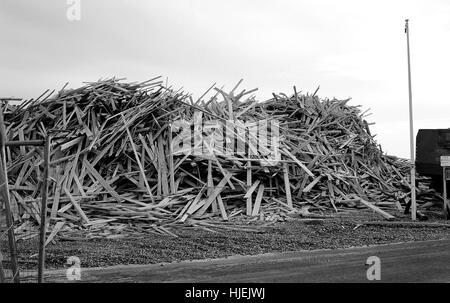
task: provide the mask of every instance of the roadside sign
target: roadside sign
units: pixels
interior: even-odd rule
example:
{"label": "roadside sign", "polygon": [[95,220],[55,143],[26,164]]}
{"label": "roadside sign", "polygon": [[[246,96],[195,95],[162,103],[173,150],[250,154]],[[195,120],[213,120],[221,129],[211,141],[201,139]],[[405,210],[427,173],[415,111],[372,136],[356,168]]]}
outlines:
{"label": "roadside sign", "polygon": [[441,156],[440,159],[441,164],[443,173],[443,199],[444,201],[443,206],[443,210],[444,216],[446,219],[450,219],[450,201],[448,200],[447,189],[448,173],[448,169],[446,168],[450,166],[450,156]]}
{"label": "roadside sign", "polygon": [[450,156],[440,156],[440,163],[442,167],[450,167]]}

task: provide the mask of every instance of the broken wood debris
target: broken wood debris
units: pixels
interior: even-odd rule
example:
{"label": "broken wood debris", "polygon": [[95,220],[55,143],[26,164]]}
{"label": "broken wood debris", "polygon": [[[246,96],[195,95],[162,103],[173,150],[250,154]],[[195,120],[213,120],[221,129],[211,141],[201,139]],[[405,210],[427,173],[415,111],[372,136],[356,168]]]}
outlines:
{"label": "broken wood debris", "polygon": [[[43,140],[47,133],[52,133],[50,188],[48,202],[50,233],[47,243],[55,241],[59,234],[66,239],[82,237],[114,237],[138,230],[173,235],[172,229],[187,226],[209,229],[223,226],[230,229],[226,221],[285,220],[290,212],[308,205],[311,212],[319,215],[328,210],[339,212],[340,208],[360,207],[362,203],[388,219],[394,218],[386,211],[398,209],[399,197],[410,191],[408,161],[384,154],[370,133],[359,107],[348,105],[349,100],[321,99],[315,94],[274,94],[272,99],[259,103],[252,94],[254,90],[236,93],[237,85],[230,94],[221,89],[208,100],[206,94],[194,103],[189,95],[165,86],[156,78],[140,83],[128,83],[115,78],[88,83],[78,89],[65,89],[46,99],[31,99],[18,106],[6,104],[4,114],[8,141]],[[6,153],[11,195],[17,209],[14,219],[19,231],[39,222],[37,203],[43,172],[43,153],[32,147],[6,146]],[[173,126],[178,121],[201,121],[193,129],[194,135],[185,142],[194,142],[195,146],[188,153],[173,149],[185,139]],[[211,125],[212,120],[222,123],[236,136],[231,140]],[[280,128],[267,130],[270,121],[277,121]],[[264,147],[266,135],[275,149]],[[235,152],[227,156],[222,150],[233,147]],[[210,140],[197,141],[202,136],[207,136]],[[381,200],[388,204],[374,205]],[[245,130],[242,125],[253,125]]]}

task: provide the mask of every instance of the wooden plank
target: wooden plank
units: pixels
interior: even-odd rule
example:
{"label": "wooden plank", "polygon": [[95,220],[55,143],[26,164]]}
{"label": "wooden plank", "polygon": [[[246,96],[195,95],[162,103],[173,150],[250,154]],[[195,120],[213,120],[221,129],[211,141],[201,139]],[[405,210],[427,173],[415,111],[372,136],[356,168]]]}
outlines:
{"label": "wooden plank", "polygon": [[313,173],[302,163],[291,153],[285,148],[283,148],[282,151],[287,155],[294,161],[310,176],[314,178],[315,177]]}
{"label": "wooden plank", "polygon": [[64,170],[65,170],[64,175],[62,178],[63,184],[62,182],[62,187],[68,188],[70,187],[69,183],[70,175],[72,171],[72,168],[74,164],[73,162],[70,162],[65,165]]}
{"label": "wooden plank", "polygon": [[67,126],[67,109],[66,102],[67,101],[63,100],[63,113],[62,111],[63,117],[62,115],[63,121],[63,130],[66,130]]}
{"label": "wooden plank", "polygon": [[318,176],[320,177],[315,178],[308,186],[303,189],[303,192],[306,193],[308,192],[321,180],[322,176]]}
{"label": "wooden plank", "polygon": [[272,197],[271,199],[277,202],[283,206],[284,206],[290,209],[291,210],[296,210],[291,206],[290,206],[276,198]]}
{"label": "wooden plank", "polygon": [[175,180],[174,158],[173,155],[173,143],[172,132],[170,128],[169,127],[168,134],[168,150],[169,156],[168,154],[169,160],[168,159],[169,173],[169,177],[170,191],[172,194],[176,193]]}
{"label": "wooden plank", "polygon": [[[19,141],[25,141],[24,133],[23,131],[23,127],[19,129]],[[20,146],[20,151],[21,155],[25,155],[26,151],[25,152],[25,148],[24,146]]]}
{"label": "wooden plank", "polygon": [[3,113],[3,102],[0,102],[0,167],[0,193],[6,213],[6,221],[8,237],[8,242],[10,250],[10,257],[11,265],[14,276],[14,282],[19,283],[20,279],[18,263],[18,259],[16,241],[14,231],[14,224],[10,206],[10,196],[8,180],[8,173],[7,168],[5,142],[7,137],[4,120]]}
{"label": "wooden plank", "polygon": [[396,218],[392,215],[384,211],[373,204],[355,195],[354,196],[359,199],[359,201],[382,216],[387,219],[390,220],[392,220]]}
{"label": "wooden plank", "polygon": [[192,214],[196,211],[202,206],[204,205],[204,203],[206,200],[202,203],[200,200],[206,189],[206,186],[204,186],[197,195],[194,200],[190,207],[187,209],[186,213],[188,214]]}
{"label": "wooden plank", "polygon": [[158,136],[158,147],[157,145],[158,152],[158,162],[161,174],[161,177],[162,193],[165,197],[166,196],[170,194],[168,179],[167,165],[166,162],[164,154],[164,142],[162,136]]}
{"label": "wooden plank", "polygon": [[54,199],[53,199],[51,212],[50,219],[52,219],[56,218],[59,205],[60,196],[61,192],[61,187],[64,179],[62,177],[61,179],[60,170],[60,166],[57,166],[55,171],[56,171],[57,184],[56,187],[54,194]]}
{"label": "wooden plank", "polygon": [[90,161],[85,160],[84,163],[83,161],[84,165],[88,171],[109,193],[112,196],[119,202],[123,201],[123,199],[107,182],[98,172],[89,162]]}
{"label": "wooden plank", "polygon": [[82,141],[84,137],[82,136],[81,136],[65,143],[60,146],[62,152],[68,149],[77,144],[80,144]]}
{"label": "wooden plank", "polygon": [[[26,171],[27,171],[28,168],[30,164],[30,162],[28,161],[24,163],[18,175],[14,184],[15,187],[20,186],[21,183]],[[10,189],[14,188],[11,185]]]}
{"label": "wooden plank", "polygon": [[74,206],[70,203],[69,203],[59,209],[57,213],[57,215],[59,215],[65,212]]}
{"label": "wooden plank", "polygon": [[248,190],[244,196],[244,198],[246,198],[251,197],[251,196],[256,189],[259,185],[260,184],[260,180],[256,180],[254,184],[252,185],[251,186]]}
{"label": "wooden plank", "polygon": [[227,215],[225,206],[223,201],[220,195],[220,193],[217,197],[217,201],[220,209],[221,215],[223,219],[224,220],[228,220],[228,216]]}
{"label": "wooden plank", "polygon": [[287,203],[289,207],[292,207],[293,201],[292,203],[291,187],[289,179],[289,168],[287,163],[283,163],[284,177],[285,190],[286,194]]}
{"label": "wooden plank", "polygon": [[60,221],[56,223],[47,239],[45,243],[45,246],[47,246],[53,239],[56,235],[61,229],[65,224],[65,222],[64,221]]}
{"label": "wooden plank", "polygon": [[225,187],[226,184],[231,176],[230,174],[222,179],[216,187],[213,192],[208,198],[205,203],[203,207],[199,210],[198,215],[200,216],[204,214],[213,201],[213,200],[217,198],[218,195],[222,192]]}
{"label": "wooden plank", "polygon": [[[141,190],[143,188],[145,191],[146,189],[144,186],[144,178],[142,174],[143,173],[139,174],[139,177],[137,185]],[[141,147],[141,152],[140,157],[142,164],[142,165],[145,169],[146,166],[145,161],[146,160],[146,156],[145,151],[143,147]],[[143,200],[144,198],[143,193],[139,192],[138,195],[138,200]],[[136,184],[135,182],[134,184]]]}
{"label": "wooden plank", "polygon": [[50,135],[46,134],[44,149],[44,160],[43,167],[44,165],[43,179],[41,191],[41,198],[42,196],[41,205],[40,223],[39,238],[38,261],[38,281],[39,283],[43,282],[44,275],[45,259],[45,246],[46,230],[48,226],[47,221],[48,193],[50,174],[51,140]]}
{"label": "wooden plank", "polygon": [[73,179],[74,180],[77,187],[79,193],[84,197],[86,197],[87,196],[83,188],[83,186],[80,181],[78,176],[76,174]]}
{"label": "wooden plank", "polygon": [[[72,182],[75,177],[77,174],[78,162],[80,154],[82,147],[82,142],[81,140],[78,144],[78,147],[76,153],[72,162],[72,167],[71,172],[69,176],[68,182],[66,183],[66,187],[68,186],[69,189],[72,189]],[[75,190],[73,191],[77,194],[79,193]]]}
{"label": "wooden plank", "polygon": [[334,200],[335,202],[335,197],[332,184],[330,180],[327,180],[327,186],[329,191],[329,195],[330,201],[335,211],[338,212],[338,210],[337,209]]}
{"label": "wooden plank", "polygon": [[16,200],[14,195],[12,195],[11,197],[10,195],[11,209],[14,221],[19,221],[20,219],[19,207]]}
{"label": "wooden plank", "polygon": [[[251,187],[252,183],[252,176],[251,161],[247,161],[247,186]],[[251,193],[245,198],[247,198],[246,205],[246,213],[249,217],[251,215],[252,211],[252,197]],[[248,193],[247,191],[247,193],[246,196]],[[256,189],[256,186],[255,187]]]}
{"label": "wooden plank", "polygon": [[[208,189],[207,192],[208,197],[209,196],[213,193],[214,189],[213,188],[214,186],[212,174],[212,161],[210,160],[208,160],[207,182]],[[212,202],[212,211],[213,213],[217,213],[218,211],[217,203],[217,199],[214,199]]]}
{"label": "wooden plank", "polygon": [[264,191],[264,184],[261,184],[259,187],[258,192],[256,197],[254,206],[252,214],[252,216],[257,216],[259,213],[260,208],[263,195]]}
{"label": "wooden plank", "polygon": [[65,187],[64,190],[64,191],[67,196],[77,212],[78,212],[82,219],[87,223],[91,222],[90,221],[89,219],[81,208],[80,206],[75,199]]}
{"label": "wooden plank", "polygon": [[[147,180],[147,176],[146,178],[144,167],[143,167],[136,149],[133,139],[129,130],[128,127],[125,127],[128,137],[130,143],[135,156],[136,161],[140,170],[141,175],[143,179],[145,186],[152,202],[154,202],[154,200],[152,192]],[[126,122],[124,117],[122,113],[122,120],[124,121],[124,125]]]}

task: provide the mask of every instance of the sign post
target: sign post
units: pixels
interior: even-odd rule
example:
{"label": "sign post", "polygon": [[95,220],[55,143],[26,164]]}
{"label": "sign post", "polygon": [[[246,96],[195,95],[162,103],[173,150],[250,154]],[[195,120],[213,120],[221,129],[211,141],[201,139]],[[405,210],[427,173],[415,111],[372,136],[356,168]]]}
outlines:
{"label": "sign post", "polygon": [[449,208],[450,210],[449,202],[447,198],[447,167],[450,167],[450,155],[448,156],[441,156],[440,159],[440,163],[442,167],[443,179],[443,210],[445,218],[449,219]]}

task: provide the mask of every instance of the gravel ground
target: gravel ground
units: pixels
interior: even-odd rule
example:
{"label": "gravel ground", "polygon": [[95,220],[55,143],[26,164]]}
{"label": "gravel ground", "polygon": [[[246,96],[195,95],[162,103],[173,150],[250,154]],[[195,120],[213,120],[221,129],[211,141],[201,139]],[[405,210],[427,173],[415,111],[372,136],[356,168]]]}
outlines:
{"label": "gravel ground", "polygon": [[[450,228],[424,227],[404,227],[360,226],[355,229],[358,222],[371,221],[380,221],[379,217],[370,212],[360,212],[350,215],[342,216],[338,218],[314,221],[308,224],[297,219],[285,222],[278,223],[262,232],[224,231],[220,233],[213,233],[202,230],[186,229],[177,231],[178,238],[148,234],[122,239],[93,239],[73,242],[63,241],[47,246],[47,258],[46,265],[47,269],[56,269],[66,267],[65,263],[69,256],[76,256],[80,258],[82,267],[100,267],[124,264],[146,264],[187,260],[225,257],[235,255],[251,255],[272,252],[281,252],[297,250],[332,249],[402,242],[443,239],[450,239]],[[36,257],[29,257],[36,253],[36,246],[26,242],[20,242],[18,248],[22,262],[22,267],[34,267]],[[429,222],[450,223],[434,214],[430,214]],[[408,219],[408,215],[396,214],[401,219]]]}

